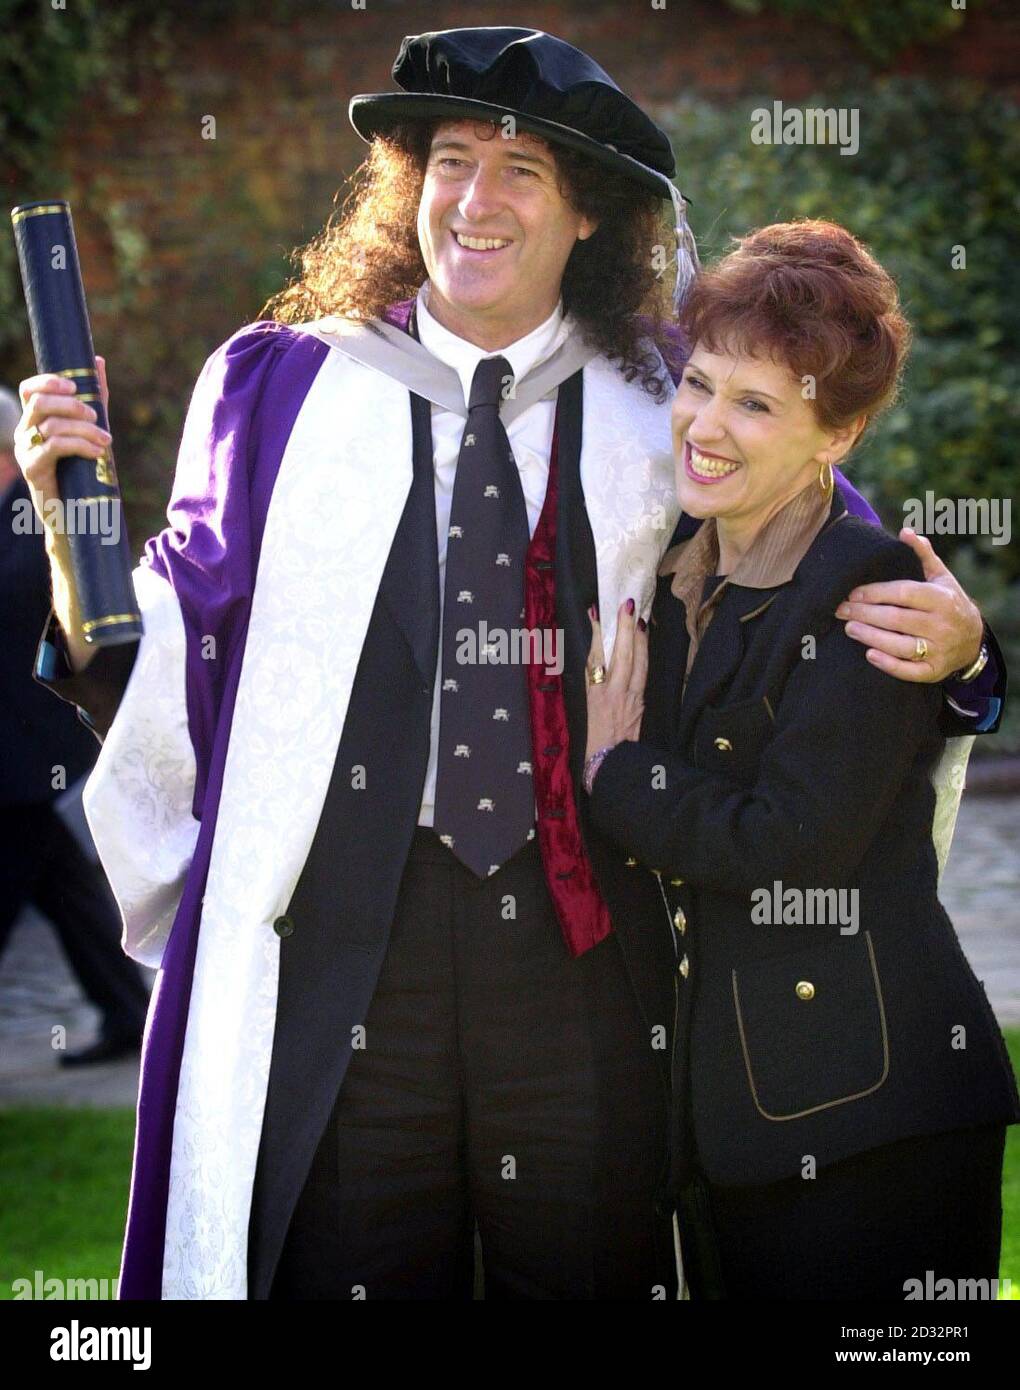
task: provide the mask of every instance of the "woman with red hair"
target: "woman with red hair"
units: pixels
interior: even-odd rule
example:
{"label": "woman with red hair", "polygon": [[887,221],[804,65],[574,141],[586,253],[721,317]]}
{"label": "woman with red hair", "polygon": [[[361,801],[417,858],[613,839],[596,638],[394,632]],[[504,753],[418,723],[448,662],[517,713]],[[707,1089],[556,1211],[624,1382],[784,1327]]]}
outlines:
{"label": "woman with red hair", "polygon": [[[691,350],[671,414],[679,501],[702,525],[662,557],[650,626],[625,603],[607,671],[597,614],[593,614],[586,785],[596,826],[633,858],[634,874],[655,874],[675,955],[672,1175],[685,1272],[693,1298],[903,1298],[990,1295],[998,1271],[1004,1127],[1020,1118],[1020,1100],[996,1020],[939,900],[932,771],[944,751],[939,687],[899,681],[847,634],[837,612],[845,595],[871,582],[922,580],[922,564],[909,546],[848,513],[831,476],[897,391],[911,336],[892,279],[849,231],[828,222],[800,221],[760,228],[697,280],[681,317]],[[900,660],[922,659],[921,641],[904,637]]]}

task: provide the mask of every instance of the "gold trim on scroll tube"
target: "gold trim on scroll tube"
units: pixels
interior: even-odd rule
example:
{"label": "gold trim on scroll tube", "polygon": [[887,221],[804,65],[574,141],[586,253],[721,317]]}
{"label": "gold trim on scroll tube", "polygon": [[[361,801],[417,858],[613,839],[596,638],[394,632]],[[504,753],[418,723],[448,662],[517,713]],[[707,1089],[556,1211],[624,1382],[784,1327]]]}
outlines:
{"label": "gold trim on scroll tube", "polygon": [[57,213],[63,213],[68,210],[66,202],[62,202],[34,207],[12,209],[12,222],[16,223],[28,217],[38,216]]}

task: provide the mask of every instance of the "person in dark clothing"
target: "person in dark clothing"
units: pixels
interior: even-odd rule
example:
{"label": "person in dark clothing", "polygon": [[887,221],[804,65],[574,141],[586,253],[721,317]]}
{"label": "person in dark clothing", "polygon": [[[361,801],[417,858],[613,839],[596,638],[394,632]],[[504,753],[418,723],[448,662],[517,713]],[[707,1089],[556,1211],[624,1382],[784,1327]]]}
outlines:
{"label": "person in dark clothing", "polygon": [[148,990],[139,968],[120,949],[120,911],[99,865],[89,858],[56,809],[57,798],[90,770],[101,746],[72,707],[53,700],[31,674],[39,633],[49,608],[49,570],[43,536],[31,504],[28,486],[14,460],[12,435],[22,408],[11,391],[0,394],[0,637],[5,655],[0,667],[0,709],[7,735],[0,772],[0,956],[22,909],[31,904],[51,922],[85,994],[102,1015],[98,1040],[79,1050],[61,1051],[59,1061],[66,1066],[113,1060],[139,1051],[148,1002]]}

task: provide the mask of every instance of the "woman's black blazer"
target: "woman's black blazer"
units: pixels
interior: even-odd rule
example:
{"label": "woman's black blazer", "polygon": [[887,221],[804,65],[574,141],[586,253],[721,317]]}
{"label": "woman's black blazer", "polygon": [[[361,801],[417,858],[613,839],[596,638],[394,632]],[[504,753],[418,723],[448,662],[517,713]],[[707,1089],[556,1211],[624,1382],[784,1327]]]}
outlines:
{"label": "woman's black blazer", "polygon": [[[939,686],[903,682],[876,669],[834,615],[836,606],[857,584],[924,576],[914,552],[879,528],[847,514],[837,494],[828,520],[789,582],[767,590],[728,585],[696,655],[683,700],[680,693],[688,646],[682,603],[670,592],[671,576],[660,577],[649,630],[649,671],[641,741],[622,743],[608,755],[596,777],[589,810],[596,829],[636,859],[632,874],[656,873],[661,883],[661,930],[673,936],[676,963],[673,1083],[676,1153],[691,1154],[710,1180],[731,1185],[781,1180],[900,1139],[1020,1118],[1016,1084],[997,1023],[938,897],[930,772],[942,752]],[[619,921],[649,897],[616,888],[609,906]]]}

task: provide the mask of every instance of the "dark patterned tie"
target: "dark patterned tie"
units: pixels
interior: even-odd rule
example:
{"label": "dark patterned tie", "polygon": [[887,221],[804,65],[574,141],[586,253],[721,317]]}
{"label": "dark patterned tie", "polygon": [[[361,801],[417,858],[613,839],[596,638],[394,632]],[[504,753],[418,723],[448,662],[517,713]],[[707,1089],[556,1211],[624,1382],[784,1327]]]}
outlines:
{"label": "dark patterned tie", "polygon": [[525,666],[520,659],[528,645],[513,639],[523,628],[525,558],[530,538],[527,511],[518,471],[498,408],[514,377],[508,360],[498,356],[479,361],[472,380],[468,414],[454,480],[446,558],[442,639],[442,679],[434,829],[457,857],[481,878],[495,871],[529,839],[534,820],[530,717]]}

